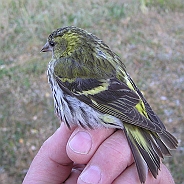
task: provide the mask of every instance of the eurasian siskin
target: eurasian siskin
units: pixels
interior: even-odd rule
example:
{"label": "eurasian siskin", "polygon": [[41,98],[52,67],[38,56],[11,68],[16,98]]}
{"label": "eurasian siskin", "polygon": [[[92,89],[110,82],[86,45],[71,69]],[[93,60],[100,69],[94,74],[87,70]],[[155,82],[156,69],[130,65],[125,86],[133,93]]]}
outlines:
{"label": "eurasian siskin", "polygon": [[52,90],[54,101],[55,111],[62,121],[64,121],[69,128],[73,125],[77,125],[86,128],[108,127],[113,128],[122,129],[126,136],[132,152],[137,168],[141,183],[145,183],[147,166],[155,178],[158,176],[158,169],[160,169],[160,157],[163,158],[163,155],[170,155],[169,149],[176,149],[178,142],[166,129],[162,122],[149,105],[142,94],[126,71],[124,65],[119,56],[114,53],[104,42],[92,34],[82,29],[71,26],[58,29],[49,35],[47,42],[41,50],[43,52],[52,51],[52,58],[48,67],[48,79]]}

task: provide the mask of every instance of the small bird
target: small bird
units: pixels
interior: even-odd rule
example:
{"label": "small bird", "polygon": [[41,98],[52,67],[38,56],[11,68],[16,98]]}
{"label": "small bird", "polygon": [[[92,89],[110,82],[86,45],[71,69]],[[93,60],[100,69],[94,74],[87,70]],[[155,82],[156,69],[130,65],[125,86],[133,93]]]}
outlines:
{"label": "small bird", "polygon": [[48,38],[46,43],[41,51],[44,52],[52,51],[52,58],[49,63],[47,73],[54,100],[55,112],[66,125],[70,128],[77,125],[85,128],[96,129],[94,128],[105,127],[119,129],[123,130],[125,134],[134,158],[139,177],[141,183],[145,183],[147,170],[148,168],[155,179],[157,177],[160,166],[160,159],[165,155],[171,155],[169,149],[176,149],[178,144],[176,138],[169,133],[157,115],[153,111],[141,92],[137,87],[125,69],[125,66],[119,56],[114,53],[105,43],[94,35],[80,28],[72,26],[60,28],[51,33]]}

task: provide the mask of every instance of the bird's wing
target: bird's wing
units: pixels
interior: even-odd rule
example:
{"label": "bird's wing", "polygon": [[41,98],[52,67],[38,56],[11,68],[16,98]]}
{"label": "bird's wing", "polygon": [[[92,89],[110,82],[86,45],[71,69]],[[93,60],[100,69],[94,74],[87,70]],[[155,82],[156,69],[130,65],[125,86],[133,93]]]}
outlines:
{"label": "bird's wing", "polygon": [[130,81],[130,83],[132,87],[137,93],[141,99],[144,105],[145,109],[145,110],[147,113],[148,118],[153,122],[155,123],[163,129],[165,130],[165,126],[164,125],[159,118],[153,111],[151,107],[146,100],[141,92],[137,87],[133,81],[127,73],[128,81]]}
{"label": "bird's wing", "polygon": [[[163,127],[157,122],[155,122],[155,119],[149,119],[149,115],[147,113],[143,102],[141,98],[136,91],[129,88],[128,85],[122,82],[115,78],[105,80],[89,79],[77,79],[71,83],[67,82],[63,82],[59,77],[55,77],[57,82],[63,91],[70,95],[72,95],[100,112],[105,114],[109,114],[118,118],[124,123],[135,125],[143,128],[157,132],[161,132]],[[156,115],[151,110],[152,116]],[[147,108],[150,106],[146,107]]]}

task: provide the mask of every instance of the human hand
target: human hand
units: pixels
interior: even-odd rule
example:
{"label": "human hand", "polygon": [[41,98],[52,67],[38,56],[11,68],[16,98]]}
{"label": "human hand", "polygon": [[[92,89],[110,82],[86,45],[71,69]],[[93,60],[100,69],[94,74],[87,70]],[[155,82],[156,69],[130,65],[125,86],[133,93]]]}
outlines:
{"label": "human hand", "polygon": [[[60,183],[71,184],[84,184],[88,183],[97,184],[95,183],[104,184],[131,184],[140,183],[135,165],[130,148],[122,130],[115,131],[112,129],[107,129],[85,130],[81,128],[70,130],[62,123],[59,129],[48,139],[44,143],[35,157],[22,184],[45,184],[49,183],[56,184]],[[165,165],[161,164],[161,170],[158,175],[157,179],[154,179],[150,173],[148,172],[146,183],[153,184],[162,184],[160,183],[174,184],[172,177]]]}

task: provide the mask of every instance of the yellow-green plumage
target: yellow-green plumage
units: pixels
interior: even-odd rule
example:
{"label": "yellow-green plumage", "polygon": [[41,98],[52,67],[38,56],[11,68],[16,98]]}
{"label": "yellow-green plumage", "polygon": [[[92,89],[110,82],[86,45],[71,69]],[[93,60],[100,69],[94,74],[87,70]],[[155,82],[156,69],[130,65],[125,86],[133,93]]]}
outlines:
{"label": "yellow-green plumage", "polygon": [[52,58],[49,64],[48,71],[48,78],[53,93],[55,109],[58,116],[66,123],[69,128],[73,125],[78,125],[85,128],[110,127],[124,130],[126,136],[133,154],[141,183],[144,183],[146,179],[146,169],[148,167],[155,179],[160,168],[160,157],[163,158],[163,155],[170,155],[169,149],[175,149],[177,146],[177,141],[165,128],[163,124],[158,117],[152,110],[140,91],[136,86],[126,71],[124,65],[121,60],[104,42],[93,35],[79,28],[71,26],[58,29],[51,34],[42,50],[43,52],[52,51]]}

